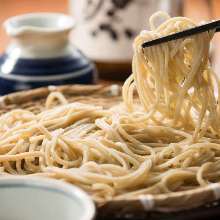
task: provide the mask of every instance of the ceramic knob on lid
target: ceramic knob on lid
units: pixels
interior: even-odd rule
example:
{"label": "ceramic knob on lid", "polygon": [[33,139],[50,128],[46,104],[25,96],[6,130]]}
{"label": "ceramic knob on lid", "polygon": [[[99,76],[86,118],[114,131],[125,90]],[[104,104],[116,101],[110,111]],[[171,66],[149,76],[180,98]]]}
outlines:
{"label": "ceramic knob on lid", "polygon": [[12,39],[5,53],[0,58],[0,94],[4,94],[18,90],[27,89],[50,85],[56,85],[76,83],[90,84],[94,82],[96,74],[94,64],[83,55],[82,52],[75,48],[69,41],[68,36],[74,25],[72,18],[63,14],[49,13],[32,13],[34,14],[29,14],[13,17],[6,21],[4,25],[7,33]]}

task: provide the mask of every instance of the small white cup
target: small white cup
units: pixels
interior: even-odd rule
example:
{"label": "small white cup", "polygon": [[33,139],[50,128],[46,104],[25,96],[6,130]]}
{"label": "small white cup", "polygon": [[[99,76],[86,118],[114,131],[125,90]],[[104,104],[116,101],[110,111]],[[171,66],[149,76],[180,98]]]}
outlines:
{"label": "small white cup", "polygon": [[89,196],[79,188],[63,182],[55,180],[45,178],[25,177],[1,177],[0,182],[0,219],[9,220],[93,220],[95,213],[95,208],[94,204]]}
{"label": "small white cup", "polygon": [[12,17],[8,19],[4,22],[4,25],[7,35],[12,38],[12,40],[6,52],[12,56],[18,56],[21,58],[29,58],[27,59],[36,58],[50,58],[64,56],[72,54],[73,50],[73,46],[69,42],[68,36],[70,32],[73,28],[75,23],[71,17],[64,14],[56,13],[30,13],[28,14],[24,14]]}

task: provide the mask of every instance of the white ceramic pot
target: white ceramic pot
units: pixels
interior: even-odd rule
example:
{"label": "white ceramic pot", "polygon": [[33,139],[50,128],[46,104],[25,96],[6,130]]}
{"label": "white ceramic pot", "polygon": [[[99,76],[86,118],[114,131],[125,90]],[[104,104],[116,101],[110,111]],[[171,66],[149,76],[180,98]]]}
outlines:
{"label": "white ceramic pot", "polygon": [[155,11],[161,10],[169,13],[172,15],[177,15],[179,6],[179,0],[79,0],[70,0],[70,11],[76,21],[76,26],[72,34],[72,40],[76,46],[80,48],[88,57],[96,61],[115,63],[121,63],[130,62],[133,54],[132,45],[135,36],[143,29],[148,29],[148,19]]}
{"label": "white ceramic pot", "polygon": [[16,54],[21,58],[50,58],[66,56],[73,53],[74,48],[69,43],[68,39],[68,35],[74,26],[74,20],[67,16],[63,14],[53,13],[32,13],[14,17],[7,20],[4,24],[7,33],[13,40],[7,49],[6,53],[11,54]]}

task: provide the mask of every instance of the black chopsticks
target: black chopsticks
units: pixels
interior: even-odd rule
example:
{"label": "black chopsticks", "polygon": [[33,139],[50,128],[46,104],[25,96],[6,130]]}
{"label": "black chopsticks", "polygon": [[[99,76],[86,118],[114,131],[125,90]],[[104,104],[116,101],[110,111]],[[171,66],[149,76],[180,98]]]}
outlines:
{"label": "black chopsticks", "polygon": [[208,31],[213,30],[215,30],[215,32],[219,32],[220,30],[220,20],[218,20],[202,25],[189,29],[179,32],[174,34],[168,35],[167,36],[156,39],[143,43],[142,46],[144,48],[163,43],[170,41],[175,40],[182,38],[183,38],[197,34]]}

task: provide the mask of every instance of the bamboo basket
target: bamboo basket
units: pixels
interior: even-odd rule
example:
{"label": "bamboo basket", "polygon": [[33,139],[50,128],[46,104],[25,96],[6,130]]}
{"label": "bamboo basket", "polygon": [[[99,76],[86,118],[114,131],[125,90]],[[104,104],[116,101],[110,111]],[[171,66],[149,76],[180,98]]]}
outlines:
{"label": "bamboo basket", "polygon": [[[118,216],[120,217],[134,218],[134,216],[140,215],[157,211],[162,212],[173,212],[192,209],[217,200],[220,199],[220,183],[215,183],[208,186],[186,191],[163,194],[155,195],[144,195],[127,200],[113,200],[108,202],[103,206],[98,208],[98,216],[102,219],[108,219],[109,217],[113,218]],[[20,108],[26,109],[36,113],[43,111],[45,100],[49,93],[53,91],[59,91],[63,93],[67,99],[71,102],[77,101],[78,102],[95,104],[108,108],[122,101],[120,86],[114,85],[110,86],[98,85],[87,86],[77,85],[67,85],[63,86],[52,86],[14,93],[0,97],[0,115],[13,109]]]}

